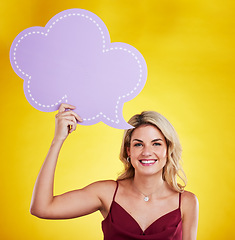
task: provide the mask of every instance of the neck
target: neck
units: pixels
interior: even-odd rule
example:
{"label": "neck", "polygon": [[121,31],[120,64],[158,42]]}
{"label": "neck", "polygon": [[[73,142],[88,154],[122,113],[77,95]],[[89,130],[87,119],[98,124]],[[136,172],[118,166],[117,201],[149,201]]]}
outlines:
{"label": "neck", "polygon": [[153,194],[157,194],[161,192],[162,192],[163,188],[165,185],[165,183],[163,179],[162,180],[162,175],[148,176],[140,176],[136,174],[133,179],[133,185],[138,191],[146,196],[148,196]]}

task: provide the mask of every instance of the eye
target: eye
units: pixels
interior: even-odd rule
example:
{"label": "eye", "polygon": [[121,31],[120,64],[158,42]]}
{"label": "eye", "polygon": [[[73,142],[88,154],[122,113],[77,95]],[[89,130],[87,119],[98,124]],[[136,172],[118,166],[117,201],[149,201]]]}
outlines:
{"label": "eye", "polygon": [[135,143],[134,146],[137,147],[142,146],[142,144],[140,143]]}
{"label": "eye", "polygon": [[152,144],[155,146],[161,146],[161,143],[156,142]]}

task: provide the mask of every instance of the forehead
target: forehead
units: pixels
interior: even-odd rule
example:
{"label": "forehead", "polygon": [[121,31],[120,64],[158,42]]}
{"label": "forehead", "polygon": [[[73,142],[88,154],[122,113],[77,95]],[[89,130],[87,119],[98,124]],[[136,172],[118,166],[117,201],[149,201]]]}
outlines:
{"label": "forehead", "polygon": [[141,125],[132,132],[131,140],[132,139],[138,139],[142,140],[147,139],[155,139],[160,138],[164,140],[164,137],[161,131],[156,127],[152,125]]}

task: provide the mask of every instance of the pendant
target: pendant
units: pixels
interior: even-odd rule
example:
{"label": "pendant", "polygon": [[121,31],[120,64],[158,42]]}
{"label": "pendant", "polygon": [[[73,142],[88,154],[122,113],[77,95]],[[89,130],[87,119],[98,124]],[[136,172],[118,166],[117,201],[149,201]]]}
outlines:
{"label": "pendant", "polygon": [[149,201],[149,197],[147,196],[145,196],[144,199],[144,201],[147,201],[145,202]]}

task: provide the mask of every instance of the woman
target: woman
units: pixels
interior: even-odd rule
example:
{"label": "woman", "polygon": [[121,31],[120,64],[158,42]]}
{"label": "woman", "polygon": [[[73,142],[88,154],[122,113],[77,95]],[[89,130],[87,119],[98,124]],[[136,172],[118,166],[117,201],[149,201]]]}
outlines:
{"label": "woman", "polygon": [[[38,217],[48,219],[64,219],[73,218],[89,214],[98,210],[100,211],[104,218],[102,225],[105,240],[127,240],[148,239],[157,240],[180,239],[189,240],[196,239],[198,218],[198,202],[196,196],[190,192],[184,191],[184,187],[176,182],[176,177],[179,176],[180,167],[179,162],[181,154],[181,147],[175,131],[169,122],[162,116],[155,112],[144,112],[131,118],[129,122],[134,128],[125,131],[120,156],[121,161],[124,163],[125,169],[124,173],[118,178],[118,181],[103,181],[95,182],[82,189],[68,192],[57,196],[53,196],[54,174],[59,153],[62,145],[68,135],[76,129],[77,121],[81,122],[82,120],[74,111],[75,107],[68,104],[62,104],[56,117],[55,134],[50,149],[36,181],[31,204],[31,213]],[[185,182],[184,178],[180,178]]]}

